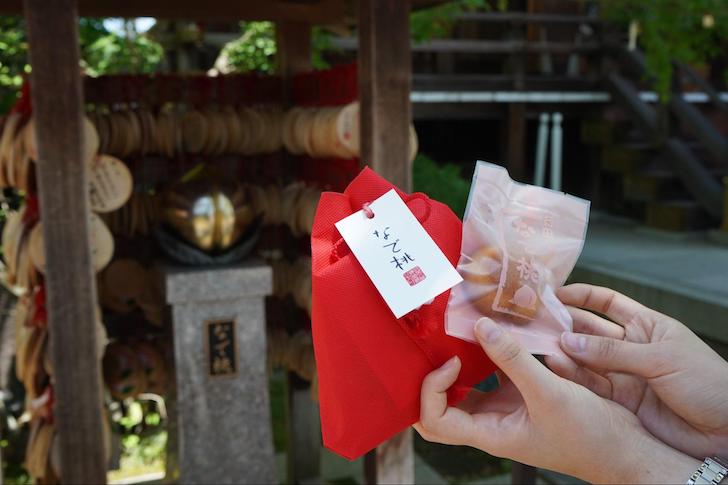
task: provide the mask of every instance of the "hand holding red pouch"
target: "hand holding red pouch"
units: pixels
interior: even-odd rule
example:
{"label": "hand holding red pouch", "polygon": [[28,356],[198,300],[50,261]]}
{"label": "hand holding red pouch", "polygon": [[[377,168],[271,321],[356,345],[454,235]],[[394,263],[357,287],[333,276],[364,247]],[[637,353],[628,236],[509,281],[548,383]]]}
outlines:
{"label": "hand holding red pouch", "polygon": [[[470,388],[496,370],[479,347],[445,334],[444,317],[449,291],[437,296],[433,302],[409,313],[400,319],[396,318],[340,235],[334,224],[395,187],[366,167],[342,193],[322,193],[312,232],[312,275],[313,297],[312,323],[318,378],[323,440],[326,447],[348,459],[355,459],[419,420],[421,383],[427,374],[455,355],[459,356],[463,364],[460,376],[447,395],[451,405],[465,397]],[[451,263],[455,264],[460,253],[462,224],[448,207],[421,194],[407,194],[395,188],[397,193]]]}
{"label": "hand holding red pouch", "polygon": [[447,334],[475,342],[473,331],[476,321],[483,315],[506,327],[533,354],[553,354],[559,352],[559,338],[562,332],[572,330],[572,320],[566,308],[555,296],[555,290],[563,284],[575,265],[584,243],[589,211],[589,202],[560,192],[514,182],[504,168],[484,162],[477,163],[463,225],[462,248],[458,268],[465,281],[452,289],[446,315]]}

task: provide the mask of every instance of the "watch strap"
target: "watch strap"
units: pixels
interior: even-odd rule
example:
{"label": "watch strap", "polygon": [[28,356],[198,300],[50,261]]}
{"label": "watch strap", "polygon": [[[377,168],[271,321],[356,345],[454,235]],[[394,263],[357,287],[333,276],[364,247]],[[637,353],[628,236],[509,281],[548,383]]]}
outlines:
{"label": "watch strap", "polygon": [[718,485],[728,474],[728,461],[718,457],[706,457],[702,464],[699,467],[691,476],[686,483],[686,485]]}

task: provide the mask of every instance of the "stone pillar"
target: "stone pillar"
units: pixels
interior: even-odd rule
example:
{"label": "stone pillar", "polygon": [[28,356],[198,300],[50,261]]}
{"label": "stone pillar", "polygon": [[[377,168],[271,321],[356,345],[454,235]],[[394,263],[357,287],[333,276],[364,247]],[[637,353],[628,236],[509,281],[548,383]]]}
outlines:
{"label": "stone pillar", "polygon": [[264,298],[272,289],[272,269],[259,262],[250,262],[239,266],[222,268],[190,268],[170,267],[165,270],[166,301],[172,308],[176,386],[176,425],[176,439],[169,442],[168,451],[179,465],[178,483],[277,483],[273,446],[266,365],[267,352],[265,324]]}

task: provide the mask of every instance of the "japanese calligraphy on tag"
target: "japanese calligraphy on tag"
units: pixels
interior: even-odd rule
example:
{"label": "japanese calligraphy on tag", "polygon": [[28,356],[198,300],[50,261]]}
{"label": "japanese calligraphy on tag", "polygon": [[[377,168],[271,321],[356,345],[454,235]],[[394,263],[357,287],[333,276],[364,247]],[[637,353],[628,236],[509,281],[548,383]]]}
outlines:
{"label": "japanese calligraphy on tag", "polygon": [[460,282],[462,278],[402,200],[395,190],[391,190],[369,204],[371,218],[363,211],[359,211],[336,223],[337,228],[355,256],[396,317],[399,318],[431,300]]}
{"label": "japanese calligraphy on tag", "polygon": [[205,322],[206,330],[206,345],[209,375],[213,377],[228,376],[233,376],[237,374],[238,364],[236,340],[235,339],[235,320],[211,320]]}

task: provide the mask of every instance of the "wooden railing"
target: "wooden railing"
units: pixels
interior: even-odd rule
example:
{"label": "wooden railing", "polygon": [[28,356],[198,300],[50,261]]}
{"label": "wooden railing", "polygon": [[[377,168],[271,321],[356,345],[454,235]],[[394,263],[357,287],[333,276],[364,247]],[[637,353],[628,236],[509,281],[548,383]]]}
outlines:
{"label": "wooden railing", "polygon": [[601,19],[597,17],[584,15],[554,14],[537,13],[515,12],[466,12],[458,15],[459,20],[484,22],[499,23],[524,24],[583,24],[598,25],[602,23]]}
{"label": "wooden railing", "polygon": [[[560,54],[581,53],[598,51],[602,46],[596,42],[573,43],[569,42],[530,42],[526,40],[505,40],[501,41],[493,40],[449,39],[437,39],[418,43],[413,43],[411,49],[414,52],[443,53],[497,54],[504,54],[508,55],[516,53],[537,54],[547,53]],[[358,50],[358,43],[356,38],[344,37],[331,39],[331,47],[342,50]]]}
{"label": "wooden railing", "polygon": [[[641,100],[638,92],[632,83],[620,74],[612,71],[607,73],[605,77],[608,86],[617,101],[630,112],[644,131],[655,140],[664,140],[663,146],[667,160],[693,196],[707,212],[718,218],[724,214],[725,189],[701,160],[697,157],[686,143],[675,136],[664,133],[656,109]],[[705,116],[698,110],[684,101],[680,93],[674,93],[668,106],[672,113],[695,135],[711,156],[720,164],[725,164],[728,156],[728,143]],[[626,60],[637,76],[644,77],[646,72],[644,57],[637,51],[629,51],[622,46],[608,45],[607,52],[612,56],[621,60]]]}

